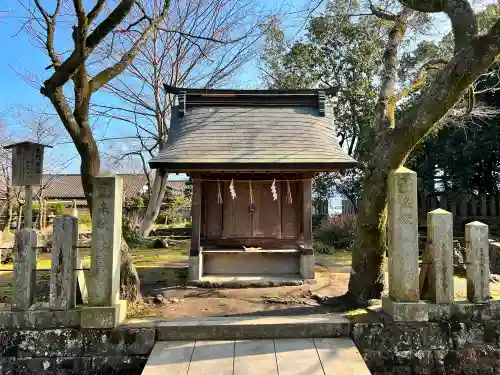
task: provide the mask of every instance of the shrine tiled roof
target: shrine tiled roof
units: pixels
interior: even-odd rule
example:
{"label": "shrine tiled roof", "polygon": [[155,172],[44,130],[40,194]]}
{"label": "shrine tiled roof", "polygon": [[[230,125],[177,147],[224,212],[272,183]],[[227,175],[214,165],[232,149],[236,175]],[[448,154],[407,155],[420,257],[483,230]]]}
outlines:
{"label": "shrine tiled roof", "polygon": [[187,92],[179,94],[179,104],[173,112],[167,145],[162,152],[150,161],[151,167],[180,172],[214,169],[227,170],[306,170],[315,171],[344,169],[356,165],[356,161],[341,149],[335,136],[333,115],[324,102],[324,93],[314,91],[282,93],[259,91],[253,91],[247,94],[240,91],[234,94],[230,92],[203,94]]}

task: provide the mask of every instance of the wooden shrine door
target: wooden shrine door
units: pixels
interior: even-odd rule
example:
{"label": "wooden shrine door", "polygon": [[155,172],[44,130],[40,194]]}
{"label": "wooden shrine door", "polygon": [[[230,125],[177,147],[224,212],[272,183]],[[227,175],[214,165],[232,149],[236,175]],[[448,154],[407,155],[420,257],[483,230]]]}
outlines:
{"label": "wooden shrine door", "polygon": [[234,186],[236,194],[236,198],[232,199],[229,189],[230,182],[224,182],[223,234],[223,238],[281,238],[281,211],[280,184],[276,182],[276,189],[278,194],[278,198],[275,202],[271,190],[271,182],[267,181],[265,182],[251,181],[253,200],[251,204],[250,185],[249,181],[234,181]]}

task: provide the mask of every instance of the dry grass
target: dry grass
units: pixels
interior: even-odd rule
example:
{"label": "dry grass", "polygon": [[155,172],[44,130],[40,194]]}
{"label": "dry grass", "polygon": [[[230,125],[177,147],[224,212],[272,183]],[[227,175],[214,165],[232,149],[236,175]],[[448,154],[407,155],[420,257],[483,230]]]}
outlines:
{"label": "dry grass", "polygon": [[188,257],[188,251],[189,243],[183,243],[178,245],[163,249],[157,249],[149,247],[140,247],[131,249],[133,260],[134,258],[134,264],[138,267],[160,267],[170,263],[174,263],[187,261]]}
{"label": "dry grass", "polygon": [[346,265],[350,265],[351,263],[352,254],[351,252],[343,251],[337,251],[332,254],[318,254],[317,253],[316,258],[322,260],[326,260],[332,263],[332,264],[345,266]]}
{"label": "dry grass", "polygon": [[127,302],[127,318],[134,318],[153,317],[157,317],[162,316],[161,311],[155,310],[152,309],[152,306],[143,302]]}

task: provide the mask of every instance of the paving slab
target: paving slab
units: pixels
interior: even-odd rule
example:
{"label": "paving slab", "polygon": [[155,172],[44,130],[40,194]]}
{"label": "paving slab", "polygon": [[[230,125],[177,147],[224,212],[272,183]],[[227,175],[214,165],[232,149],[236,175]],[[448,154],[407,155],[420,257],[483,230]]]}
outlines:
{"label": "paving slab", "polygon": [[188,372],[187,375],[233,375],[234,359],[234,341],[197,341],[195,345]]}
{"label": "paving slab", "polygon": [[275,344],[277,362],[279,375],[324,375],[323,368],[314,344],[313,339],[280,339],[274,340]]}
{"label": "paving slab", "polygon": [[335,375],[339,374],[356,375],[369,375],[370,373],[354,343],[348,338],[304,338],[300,339],[233,340],[223,341],[179,341],[157,342],[143,371],[142,375],[247,375]]}
{"label": "paving slab", "polygon": [[200,320],[190,320],[157,322],[156,327],[159,341],[170,340],[232,340],[290,338],[333,337],[348,337],[350,324],[347,319],[339,315],[314,315],[310,316],[283,316],[261,317],[222,317],[204,318]]}
{"label": "paving slab", "polygon": [[155,344],[144,369],[141,375],[158,375],[162,374],[175,375],[185,375],[188,373],[189,367],[195,344],[195,341],[172,341],[170,342],[159,342]]}
{"label": "paving slab", "polygon": [[244,341],[235,341],[235,350],[234,375],[259,375],[263,374],[270,375],[278,375],[278,372],[274,344],[274,340],[244,340]]}
{"label": "paving slab", "polygon": [[315,338],[313,340],[324,371],[324,375],[348,374],[355,375],[371,375],[361,355],[352,340],[347,338],[337,338],[333,339]]}

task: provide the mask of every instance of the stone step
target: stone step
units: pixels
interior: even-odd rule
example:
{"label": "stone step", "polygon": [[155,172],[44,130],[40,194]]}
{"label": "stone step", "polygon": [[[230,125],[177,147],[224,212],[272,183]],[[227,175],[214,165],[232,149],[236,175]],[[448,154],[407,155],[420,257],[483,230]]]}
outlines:
{"label": "stone step", "polygon": [[341,315],[328,315],[249,317],[220,317],[204,318],[200,320],[181,320],[156,322],[157,340],[162,341],[205,340],[228,340],[251,339],[286,338],[316,338],[349,337],[349,321]]}
{"label": "stone step", "polygon": [[230,375],[330,375],[344,374],[369,375],[369,371],[354,343],[348,338],[303,338],[301,339],[280,339],[209,341],[204,340],[196,341],[176,341],[158,342],[155,346],[141,375],[200,375],[207,374]]}

